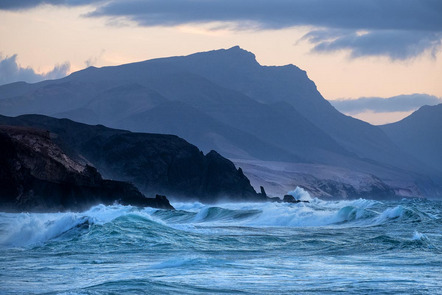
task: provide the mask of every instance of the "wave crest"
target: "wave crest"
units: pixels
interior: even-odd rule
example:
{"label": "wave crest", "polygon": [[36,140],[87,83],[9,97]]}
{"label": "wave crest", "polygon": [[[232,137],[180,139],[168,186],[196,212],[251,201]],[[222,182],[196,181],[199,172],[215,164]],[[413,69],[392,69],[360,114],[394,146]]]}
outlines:
{"label": "wave crest", "polygon": [[141,209],[129,206],[116,205],[110,206],[99,205],[81,213],[54,213],[50,214],[24,213],[18,214],[0,213],[0,245],[11,247],[24,247],[43,244],[49,241],[67,237],[67,232],[74,231],[74,235],[80,235],[85,231],[105,226],[108,232],[124,234],[132,230],[141,231],[140,235],[154,239],[160,231],[164,236],[171,235],[179,235],[181,231],[188,232],[204,233],[212,231],[216,228],[247,227],[346,227],[379,226],[387,223],[418,222],[424,219],[426,215],[402,204],[392,207],[381,202],[361,199],[348,201],[325,201],[313,198],[309,203],[226,203],[215,206],[198,203],[178,203],[174,204],[176,211],[148,208]]}

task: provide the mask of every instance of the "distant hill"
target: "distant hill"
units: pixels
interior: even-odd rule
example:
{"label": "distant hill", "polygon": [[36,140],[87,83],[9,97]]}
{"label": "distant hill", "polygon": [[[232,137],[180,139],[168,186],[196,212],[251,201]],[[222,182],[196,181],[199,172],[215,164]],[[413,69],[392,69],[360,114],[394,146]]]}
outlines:
{"label": "distant hill", "polygon": [[439,171],[441,179],[442,177],[442,104],[434,106],[424,106],[399,122],[388,124],[379,127],[402,149],[419,160]]}
{"label": "distant hill", "polygon": [[437,174],[436,170],[407,153],[390,139],[381,128],[341,114],[323,98],[305,72],[293,65],[281,66],[260,66],[253,54],[238,47],[183,56],[157,59],[118,66],[98,68],[91,67],[74,73],[62,79],[31,84],[17,83],[0,87],[0,114],[14,116],[29,113],[35,113],[70,119],[89,124],[101,124],[114,128],[123,128],[139,132],[175,134],[195,144],[205,152],[216,150],[232,160],[270,161],[339,167],[378,177],[390,184],[393,192],[412,188],[413,193],[424,195],[428,185],[442,193],[442,183],[434,182],[431,177]]}

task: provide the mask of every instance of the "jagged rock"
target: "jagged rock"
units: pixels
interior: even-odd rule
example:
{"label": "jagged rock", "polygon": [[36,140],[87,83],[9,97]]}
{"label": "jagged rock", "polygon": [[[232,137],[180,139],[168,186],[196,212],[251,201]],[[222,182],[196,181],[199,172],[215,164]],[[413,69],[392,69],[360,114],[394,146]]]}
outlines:
{"label": "jagged rock", "polygon": [[298,203],[302,202],[309,203],[309,201],[307,201],[299,200],[295,199],[295,197],[291,195],[284,195],[282,201],[288,203]]}
{"label": "jagged rock", "polygon": [[267,197],[267,195],[263,186],[260,186],[260,194],[265,197]]}
{"label": "jagged rock", "polygon": [[166,196],[157,194],[154,199],[152,199],[151,203],[156,206],[150,206],[152,207],[166,209],[173,209],[173,208]]}
{"label": "jagged rock", "polygon": [[131,184],[119,181],[104,180],[94,167],[80,163],[67,156],[65,152],[51,140],[49,132],[27,127],[0,126],[0,207],[2,211],[34,211],[46,212],[51,211],[84,210],[96,204],[111,204],[116,202],[126,205],[145,206],[174,209],[165,197],[151,199],[147,198],[142,194]]}

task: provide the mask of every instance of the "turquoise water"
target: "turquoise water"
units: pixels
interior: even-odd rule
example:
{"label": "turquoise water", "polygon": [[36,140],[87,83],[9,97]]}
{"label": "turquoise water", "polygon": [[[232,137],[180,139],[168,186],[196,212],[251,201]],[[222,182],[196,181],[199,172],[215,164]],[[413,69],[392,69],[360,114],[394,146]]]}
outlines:
{"label": "turquoise water", "polygon": [[244,294],[442,294],[442,237],[441,202],[420,200],[404,200],[396,202],[383,202],[364,200],[328,202],[315,199],[309,203],[289,204],[267,203],[248,203],[208,205],[197,203],[172,203],[178,210],[172,211],[124,206],[96,206],[83,213],[15,214],[0,213],[0,294]]}

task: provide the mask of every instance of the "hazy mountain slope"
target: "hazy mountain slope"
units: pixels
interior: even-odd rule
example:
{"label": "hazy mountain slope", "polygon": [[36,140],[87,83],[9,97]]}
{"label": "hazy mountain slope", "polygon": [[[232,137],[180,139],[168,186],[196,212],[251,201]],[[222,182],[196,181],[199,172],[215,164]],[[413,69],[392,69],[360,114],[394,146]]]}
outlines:
{"label": "hazy mountain slope", "polygon": [[2,95],[0,99],[4,99],[18,96],[23,94],[29,91],[29,89],[33,87],[34,84],[30,84],[25,82],[14,82],[16,83],[12,83],[0,86],[1,91]]}
{"label": "hazy mountain slope", "polygon": [[3,94],[3,90],[7,85],[0,87],[0,97],[7,97],[0,100],[0,106],[1,114],[12,116],[30,113],[36,113],[50,115],[75,109],[82,107],[86,104],[100,92],[111,87],[115,87],[112,82],[83,82],[79,83],[61,79],[56,80],[40,82],[25,88],[25,92],[13,97],[9,97]]}
{"label": "hazy mountain slope", "polygon": [[[341,147],[329,136],[307,120],[293,109],[290,114],[282,113],[278,108],[257,102],[236,91],[221,87],[201,77],[187,73],[174,73],[169,76],[167,80],[153,81],[149,86],[171,100],[175,100],[186,103],[222,123],[250,134],[270,144],[291,152],[302,158],[312,161],[322,157],[321,152],[326,151],[344,154],[350,154]],[[183,133],[177,133],[180,137]]]}
{"label": "hazy mountain slope", "polygon": [[133,65],[133,68],[138,70],[144,66],[152,66],[157,69],[162,65],[169,71],[173,68],[201,75],[217,84],[240,92],[257,101],[266,103],[285,102],[289,103],[303,116],[330,136],[346,149],[362,158],[374,159],[382,163],[386,163],[408,169],[413,169],[420,165],[412,160],[403,162],[404,155],[379,128],[353,118],[344,115],[339,112],[327,101],[321,95],[317,90],[315,85],[307,76],[305,72],[292,65],[277,67],[260,66],[253,54],[237,47],[226,50],[217,50],[189,55],[191,56],[167,58],[149,61]]}
{"label": "hazy mountain slope", "polygon": [[[246,115],[255,112],[249,105],[241,110],[241,106],[246,100],[239,100],[238,92],[249,99],[268,104],[287,101],[297,112],[292,115],[293,119],[303,117],[329,137],[342,148],[363,158],[374,160],[380,163],[412,170],[424,170],[418,162],[412,159],[404,160],[407,156],[391,142],[389,138],[377,127],[342,114],[323,98],[305,72],[293,65],[281,66],[261,66],[256,60],[254,55],[238,47],[225,50],[217,50],[193,54],[188,56],[157,59],[115,67],[93,68],[75,73],[68,78],[76,81],[105,80],[119,80],[124,79],[133,80],[157,91],[169,99],[178,99],[219,117],[224,122],[229,122],[247,132],[254,131],[246,128],[260,127],[263,133],[268,129],[280,122],[265,118],[271,121],[260,120],[267,123],[260,126],[255,122],[249,126]],[[276,142],[280,141],[281,146],[299,146],[299,142],[305,142],[302,137],[297,143],[291,141],[295,136],[282,135],[276,137]],[[216,104],[217,100],[226,108],[239,108],[237,113],[245,116],[238,120],[234,119],[235,111],[227,109],[217,112]],[[268,135],[275,135],[284,131],[278,126],[280,131],[268,130]],[[221,95],[219,89],[223,88],[228,91]],[[210,81],[212,85],[207,85],[204,79]],[[275,137],[269,139],[274,144]],[[231,102],[235,96],[236,104]],[[212,89],[215,84],[218,90]],[[287,128],[296,131],[298,128]],[[215,113],[209,112],[215,109]]]}
{"label": "hazy mountain slope", "polygon": [[[181,130],[172,130],[145,128],[130,122],[134,118],[139,118],[138,113],[148,110],[162,102],[170,100],[183,102],[225,125],[232,127],[257,138],[268,146],[274,146],[291,154],[304,161],[323,161],[331,159],[330,153],[351,155],[333,139],[293,109],[290,114],[282,114],[279,109],[256,101],[241,93],[218,85],[175,62],[175,58],[165,60],[157,60],[114,67],[92,68],[77,72],[65,78],[56,81],[18,97],[6,99],[0,106],[4,114],[17,115],[22,104],[22,113],[38,113],[61,117],[66,117],[87,123],[102,124],[114,127],[121,127],[118,122],[125,122],[124,126],[134,130],[173,133],[189,139],[187,130],[194,128],[185,121],[180,121]],[[232,149],[242,150],[249,149],[242,145],[235,147],[242,140],[233,138],[233,133],[220,134],[222,139],[230,138],[222,147],[231,146],[230,150],[221,149],[220,152],[230,154]],[[265,154],[261,154],[260,159],[282,160],[280,154],[270,151]],[[152,125],[160,126],[166,118],[159,118],[151,112],[143,112],[160,119]],[[197,144],[203,148],[213,145],[211,143],[201,144],[201,139]],[[206,125],[202,120],[199,124]],[[169,120],[175,120],[172,116]]]}
{"label": "hazy mountain slope", "polygon": [[377,173],[372,175],[373,169],[366,171],[365,167],[357,170],[318,164],[292,163],[282,162],[247,160],[235,160],[236,165],[242,167],[254,187],[264,186],[268,195],[281,195],[293,190],[297,185],[309,191],[311,196],[326,199],[335,199],[337,195],[343,198],[358,198],[385,199],[393,197],[418,197],[427,192],[422,192],[414,182],[416,176],[405,173],[396,172],[386,169],[376,169]]}
{"label": "hazy mountain slope", "polygon": [[[323,157],[323,151],[332,152],[350,155],[347,151],[338,144],[326,133],[322,131],[293,108],[292,113],[288,116],[279,113],[279,110],[254,100],[242,93],[230,89],[229,85],[220,86],[210,80],[211,76],[205,77],[206,72],[198,73],[197,69],[205,64],[209,72],[223,72],[223,67],[229,67],[229,63],[216,56],[201,60],[194,60],[196,56],[204,56],[209,53],[202,53],[183,57],[176,57],[151,60],[143,62],[113,67],[91,68],[73,74],[65,79],[74,81],[78,83],[82,81],[110,81],[131,80],[156,91],[170,100],[178,100],[194,107],[223,123],[249,133],[268,143],[304,156],[303,158],[320,161],[330,157]],[[248,62],[247,52],[241,49],[234,48],[229,50],[220,50],[215,52],[227,52],[227,56],[238,61],[231,69],[240,71],[245,67],[242,62]],[[256,61],[253,55],[253,66],[262,68]],[[232,74],[232,77],[236,77],[235,72],[226,74]],[[247,79],[247,75],[242,77]]]}
{"label": "hazy mountain slope", "polygon": [[380,126],[380,127],[396,144],[416,158],[439,171],[439,176],[442,177],[442,104],[434,106],[424,106],[409,116],[398,122]]}
{"label": "hazy mountain slope", "polygon": [[278,158],[282,161],[306,161],[294,153],[275,146],[264,141],[259,138],[240,130],[222,123],[216,120],[204,113],[184,103],[174,101],[162,104],[144,112],[139,113],[113,123],[114,126],[138,132],[149,132],[171,134],[177,134],[190,142],[195,144],[204,151],[217,150],[222,151],[223,156],[236,158],[240,157],[245,159],[256,158],[268,160]]}
{"label": "hazy mountain slope", "polygon": [[160,104],[169,101],[157,92],[135,83],[129,83],[114,87],[100,92],[79,108],[52,114],[54,117],[63,118],[69,118],[81,122],[92,124],[102,124],[113,127],[115,122],[132,115],[152,108]]}

